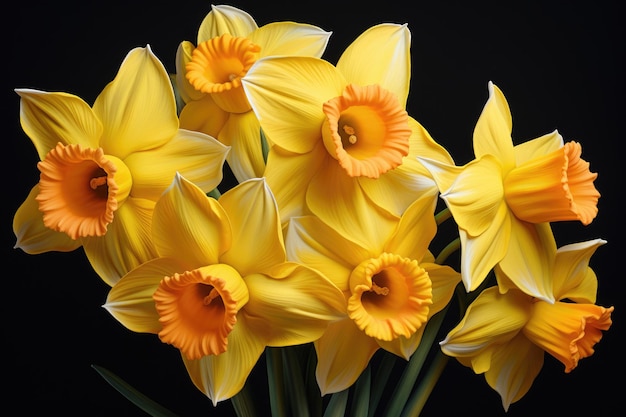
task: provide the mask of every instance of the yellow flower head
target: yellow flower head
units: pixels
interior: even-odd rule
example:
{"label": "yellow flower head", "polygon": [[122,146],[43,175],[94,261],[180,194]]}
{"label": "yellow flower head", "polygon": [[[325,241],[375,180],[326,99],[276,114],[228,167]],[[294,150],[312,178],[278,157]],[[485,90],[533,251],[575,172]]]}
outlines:
{"label": "yellow flower head", "polygon": [[190,376],[198,388],[216,403],[233,396],[241,390],[249,374],[266,346],[287,346],[311,342],[321,335],[329,323],[345,315],[344,299],[340,290],[330,281],[311,268],[287,260],[275,199],[263,179],[251,179],[226,192],[217,200],[209,197],[197,186],[177,175],[171,186],[156,204],[153,219],[153,235],[158,257],[129,272],[110,291],[104,307],[120,322],[133,331],[156,333],[164,343],[171,344],[180,350]]}
{"label": "yellow flower head", "polygon": [[228,162],[238,182],[263,175],[265,164],[261,145],[260,126],[242,87],[242,83],[252,65],[260,58],[275,55],[298,55],[320,57],[325,50],[330,33],[312,25],[292,22],[273,22],[260,27],[248,13],[232,6],[213,6],[199,27],[196,44],[185,40],[179,44],[176,60],[176,79],[184,105],[180,114],[181,127],[206,133],[217,138],[223,143],[233,148],[228,157]]}
{"label": "yellow flower head", "polygon": [[461,272],[466,289],[470,291],[477,288],[496,264],[515,280],[516,286],[530,295],[552,302],[551,286],[540,287],[534,283],[533,277],[545,275],[540,269],[532,270],[524,259],[531,255],[542,261],[535,264],[545,269],[548,264],[546,253],[537,250],[538,231],[537,225],[546,222],[576,220],[588,225],[597,214],[597,202],[600,195],[593,183],[598,175],[589,171],[589,163],[581,159],[581,145],[576,142],[564,143],[557,131],[514,146],[511,137],[512,122],[508,103],[500,90],[490,81],[489,86],[489,98],[475,127],[473,141],[476,159],[461,167],[419,157],[420,161],[427,167],[437,182],[442,197],[450,209],[458,226],[462,242]]}
{"label": "yellow flower head", "polygon": [[406,25],[382,24],[370,28],[361,34],[343,53],[335,66],[324,60],[310,57],[272,57],[259,59],[248,72],[242,83],[263,130],[273,145],[269,152],[265,175],[276,196],[284,224],[292,216],[314,214],[333,227],[350,235],[343,219],[343,212],[361,212],[361,204],[371,204],[393,216],[399,216],[420,194],[437,187],[427,170],[417,162],[416,156],[421,155],[451,163],[448,153],[433,141],[426,130],[405,111],[410,79],[410,33]]}
{"label": "yellow flower head", "polygon": [[[557,250],[549,244],[542,246],[551,258],[549,276],[536,278],[551,283],[555,303],[549,303],[512,288],[504,294],[495,286],[482,292],[468,308],[463,319],[440,344],[444,353],[457,358],[464,365],[470,367],[477,373],[484,373],[487,383],[501,395],[503,407],[507,411],[510,404],[519,400],[527,393],[543,365],[545,351],[564,364],[566,373],[577,367],[580,360],[593,354],[593,347],[602,337],[602,332],[610,329],[613,307],[607,308],[595,305],[597,282],[595,274],[588,265],[590,258],[598,247],[607,242],[600,239],[563,246]],[[512,281],[514,277],[506,275],[500,267],[495,268],[500,281]],[[533,263],[533,259],[529,257],[528,262]],[[549,233],[545,227],[543,233]]]}
{"label": "yellow flower head", "polygon": [[[328,277],[344,292],[347,316],[329,325],[328,330],[315,343],[318,360],[316,376],[322,394],[338,392],[350,387],[367,366],[373,354],[381,348],[407,359],[415,352],[422,338],[425,323],[436,313],[442,310],[450,300],[456,286],[460,281],[460,274],[447,266],[437,265],[427,248],[435,234],[434,201],[431,195],[423,195],[410,206],[399,220],[374,210],[358,213],[367,217],[363,220],[364,228],[354,229],[351,235],[345,237],[312,215],[290,219],[286,234],[287,259],[308,264]],[[359,223],[349,219],[356,217],[354,213],[347,213],[343,216],[349,224]]]}
{"label": "yellow flower head", "polygon": [[35,146],[39,155],[40,180],[15,214],[13,227],[17,240],[16,246],[31,254],[53,251],[69,251],[82,246],[91,264],[104,281],[112,285],[126,272],[156,255],[149,236],[150,222],[154,203],[171,182],[176,172],[186,175],[206,192],[216,187],[222,179],[222,167],[229,148],[205,134],[180,129],[176,113],[174,93],[166,70],[149,47],[132,49],[124,60],[115,79],[102,91],[92,107],[75,95],[26,89],[16,89],[21,98],[20,112],[22,127]]}

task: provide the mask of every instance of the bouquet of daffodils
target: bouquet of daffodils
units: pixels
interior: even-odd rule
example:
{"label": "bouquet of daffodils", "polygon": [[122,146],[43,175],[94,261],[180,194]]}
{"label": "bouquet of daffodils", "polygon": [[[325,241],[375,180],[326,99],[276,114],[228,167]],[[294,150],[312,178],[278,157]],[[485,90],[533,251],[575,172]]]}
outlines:
{"label": "bouquet of daffodils", "polygon": [[[92,105],[69,93],[19,89],[21,125],[38,152],[40,178],[14,216],[13,227],[18,247],[29,254],[82,249],[96,273],[110,288],[104,306],[111,316],[133,332],[158,334],[158,341],[177,347],[190,379],[212,404],[231,400],[239,417],[253,414],[256,405],[246,381],[263,354],[266,359],[272,415],[345,415],[350,408],[359,415],[418,415],[450,357],[473,369],[500,395],[504,411],[525,396],[542,368],[545,352],[561,361],[567,373],[576,368],[610,327],[613,308],[596,305],[597,277],[588,264],[603,238],[557,246],[551,223],[573,221],[587,225],[596,218],[599,193],[579,142],[566,141],[556,130],[514,146],[511,115],[505,96],[495,83],[487,82],[487,99],[473,132],[474,160],[461,166],[406,109],[410,80],[410,29],[406,24],[382,23],[361,32],[334,63],[323,58],[331,33],[311,24],[282,21],[259,26],[248,12],[228,5],[212,6],[199,28],[196,41],[179,42],[175,71],[170,74],[148,45],[128,51],[113,81],[105,87]],[[117,389],[153,416],[169,413],[103,368],[95,368]],[[398,357],[406,368],[391,396],[383,396]],[[442,232],[455,232],[448,241]]]}

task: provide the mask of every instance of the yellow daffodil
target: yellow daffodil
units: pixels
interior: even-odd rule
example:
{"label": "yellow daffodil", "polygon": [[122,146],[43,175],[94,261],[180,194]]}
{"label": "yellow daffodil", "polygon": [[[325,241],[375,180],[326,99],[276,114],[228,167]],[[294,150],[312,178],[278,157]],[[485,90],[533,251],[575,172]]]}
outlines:
{"label": "yellow daffodil", "polygon": [[324,60],[310,57],[272,57],[259,59],[248,72],[242,83],[263,130],[273,145],[269,152],[265,176],[276,197],[284,224],[292,216],[312,213],[334,228],[349,235],[351,230],[344,220],[344,213],[360,213],[366,205],[374,204],[376,209],[397,217],[422,193],[436,186],[429,173],[415,158],[420,155],[451,163],[451,158],[405,110],[410,80],[410,33],[406,25],[381,24],[364,31],[343,53],[335,66]]}
{"label": "yellow daffodil", "polygon": [[[441,194],[458,224],[462,245],[461,271],[466,289],[470,291],[477,288],[496,264],[514,280],[515,286],[528,294],[547,301],[553,301],[550,282],[538,283],[533,277],[546,276],[549,265],[547,254],[539,250],[537,243],[541,238],[536,225],[543,222],[577,220],[586,225],[597,215],[597,202],[600,195],[592,183],[598,175],[589,171],[589,163],[581,159],[581,145],[576,142],[565,143],[557,131],[514,146],[511,136],[512,120],[508,104],[503,94],[493,83],[488,82],[489,98],[477,122],[473,137],[475,159],[462,167],[452,166],[438,161],[419,158],[430,171],[437,182]],[[530,257],[542,260],[529,265],[525,260]]]}
{"label": "yellow daffodil", "polygon": [[[593,354],[593,347],[602,337],[602,331],[608,330],[612,323],[611,318],[614,307],[606,308],[595,305],[597,286],[597,277],[588,264],[590,258],[597,248],[607,242],[600,239],[563,246],[557,250],[548,236],[551,232],[548,225],[542,225],[540,234],[546,235],[542,247],[551,260],[550,278],[540,276],[536,279],[552,283],[554,303],[545,302],[513,288],[503,294],[495,286],[483,291],[468,308],[463,319],[440,344],[444,353],[457,358],[464,365],[470,367],[478,374],[484,373],[487,382],[501,397],[504,409],[508,410],[510,404],[519,400],[527,393],[544,364],[544,350],[563,363],[567,373],[576,367],[580,360]],[[514,277],[504,273],[503,269],[496,266],[496,274],[501,281],[514,282]],[[531,264],[539,260],[529,256],[526,261]]]}
{"label": "yellow daffodil", "polygon": [[198,388],[215,403],[231,397],[240,391],[253,367],[266,346],[286,346],[311,342],[320,336],[330,321],[343,317],[345,310],[341,291],[317,272],[303,265],[286,261],[286,253],[276,203],[264,179],[251,179],[226,192],[217,200],[206,196],[201,189],[177,175],[175,180],[156,205],[153,218],[153,236],[159,257],[140,266],[126,275],[109,292],[105,308],[124,325],[133,331],[157,333],[162,341],[173,345],[180,350],[190,376]]}
{"label": "yellow daffodil", "polygon": [[[427,249],[437,230],[433,214],[435,203],[431,195],[423,195],[410,205],[399,220],[389,216],[380,216],[373,209],[361,228],[353,230],[352,236],[346,238],[314,216],[293,217],[287,226],[286,239],[288,259],[308,264],[329,278],[344,292],[347,317],[330,324],[327,331],[315,343],[318,360],[316,376],[322,394],[338,392],[350,387],[366,367],[374,353],[381,348],[408,360],[418,347],[427,321],[448,304],[461,275],[448,266],[435,264],[433,256]],[[355,213],[345,213],[346,222],[354,224]]]}
{"label": "yellow daffodil", "polygon": [[216,187],[222,179],[222,168],[229,148],[206,134],[179,129],[173,89],[164,66],[148,47],[132,49],[124,60],[115,79],[102,91],[92,107],[73,94],[25,89],[16,90],[22,99],[20,111],[22,127],[33,143],[39,155],[40,180],[14,215],[13,230],[18,239],[15,246],[31,254],[53,251],[70,251],[82,246],[94,269],[107,284],[114,285],[122,275],[141,263],[157,255],[150,238],[150,222],[155,201],[171,183],[176,171],[186,175],[206,192]]}
{"label": "yellow daffodil", "polygon": [[184,105],[180,115],[181,127],[204,132],[233,148],[227,160],[238,182],[263,175],[265,164],[262,149],[259,123],[247,99],[241,84],[251,66],[260,58],[275,55],[299,55],[320,57],[326,48],[330,33],[312,25],[292,22],[273,22],[260,27],[248,13],[235,7],[220,5],[213,6],[202,22],[198,31],[196,45],[189,41],[180,42],[176,59],[176,78]]}

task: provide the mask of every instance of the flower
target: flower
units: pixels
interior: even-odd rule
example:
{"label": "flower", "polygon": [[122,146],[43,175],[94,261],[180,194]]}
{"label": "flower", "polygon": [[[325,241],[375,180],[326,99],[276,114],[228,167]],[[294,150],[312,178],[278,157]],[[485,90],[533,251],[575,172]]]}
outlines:
{"label": "flower", "polygon": [[[519,400],[527,393],[543,365],[544,351],[552,355],[565,365],[565,372],[570,372],[578,365],[578,361],[593,354],[593,347],[602,337],[602,331],[608,330],[612,323],[611,318],[614,307],[606,308],[595,305],[597,286],[597,278],[588,264],[590,258],[597,248],[607,242],[600,239],[563,246],[557,250],[551,237],[551,231],[548,226],[539,228],[545,243],[542,247],[551,259],[549,275],[535,278],[552,283],[555,302],[550,303],[528,295],[514,287],[502,295],[495,286],[484,290],[468,308],[461,322],[451,330],[440,344],[444,353],[457,358],[464,365],[470,367],[477,373],[484,373],[487,383],[500,394],[504,409],[508,410],[511,403]],[[496,268],[496,274],[502,279],[513,281],[513,277],[507,276],[501,268]],[[539,262],[531,254],[525,260],[530,263]]]}
{"label": "flower", "polygon": [[[409,206],[399,220],[376,216],[375,210],[367,220],[378,227],[354,230],[350,238],[341,235],[314,216],[295,217],[290,220],[286,235],[289,259],[314,267],[332,280],[345,294],[347,317],[330,324],[327,331],[315,343],[317,362],[316,376],[322,395],[342,391],[353,385],[376,351],[381,348],[407,360],[416,350],[422,338],[425,323],[448,304],[460,279],[460,275],[450,267],[437,264],[428,247],[437,230],[433,213],[435,206],[431,196],[424,195]],[[353,213],[345,213],[348,218]]]}
{"label": "flower", "polygon": [[[420,161],[429,169],[441,191],[441,196],[449,207],[458,225],[462,244],[461,272],[466,289],[471,292],[477,288],[496,264],[512,279],[517,287],[528,294],[549,302],[554,301],[550,286],[542,286],[533,277],[544,276],[548,264],[548,253],[534,243],[540,239],[537,225],[544,222],[576,220],[588,225],[597,214],[597,202],[600,195],[592,183],[598,175],[589,171],[589,164],[580,158],[582,146],[575,142],[564,143],[557,131],[514,146],[511,139],[512,122],[508,104],[503,94],[493,83],[489,82],[489,98],[475,127],[473,141],[476,158],[461,168],[419,156]],[[525,261],[529,258],[542,260],[533,263],[534,269]],[[530,254],[536,248],[540,250]]]}
{"label": "flower", "polygon": [[265,164],[262,149],[259,123],[242,88],[242,83],[251,67],[258,59],[273,55],[294,55],[321,56],[325,49],[330,33],[312,25],[292,22],[274,22],[260,27],[248,13],[235,7],[224,5],[213,5],[198,29],[197,46],[188,41],[181,42],[176,55],[176,80],[184,104],[180,113],[181,127],[208,133],[233,149],[228,158],[228,163],[239,182],[263,175]]}
{"label": "flower", "polygon": [[311,268],[287,261],[276,205],[270,190],[263,179],[251,179],[226,192],[218,201],[206,196],[201,189],[177,174],[172,185],[157,202],[153,219],[153,235],[158,257],[129,272],[110,291],[104,307],[125,326],[134,331],[157,333],[162,341],[173,345],[181,351],[185,365],[193,381],[214,403],[230,398],[241,390],[249,374],[266,347],[296,345],[316,340],[329,322],[343,316],[342,294],[332,283]]}
{"label": "flower", "polygon": [[222,166],[229,148],[205,134],[179,128],[173,89],[164,66],[148,47],[131,49],[121,65],[116,78],[100,93],[92,107],[75,95],[26,89],[16,89],[21,98],[20,119],[24,130],[33,142],[41,160],[38,164],[40,179],[14,216],[13,229],[17,239],[16,246],[31,254],[53,251],[70,251],[82,246],[93,268],[107,284],[112,286],[129,270],[154,257],[156,253],[149,237],[153,205],[175,173],[180,172],[209,192],[222,181]]}
{"label": "flower", "polygon": [[436,188],[430,174],[415,158],[420,155],[451,163],[448,153],[434,142],[426,130],[405,111],[410,78],[410,33],[406,25],[381,24],[364,31],[343,53],[335,67],[325,60],[309,57],[269,57],[258,60],[250,69],[242,83],[263,130],[272,143],[264,175],[275,194],[284,224],[292,217],[304,214],[314,214],[335,229],[347,234],[353,229],[367,227],[366,217],[353,216],[357,223],[346,223],[342,213],[358,211],[366,201],[384,214],[399,216],[422,193]]}

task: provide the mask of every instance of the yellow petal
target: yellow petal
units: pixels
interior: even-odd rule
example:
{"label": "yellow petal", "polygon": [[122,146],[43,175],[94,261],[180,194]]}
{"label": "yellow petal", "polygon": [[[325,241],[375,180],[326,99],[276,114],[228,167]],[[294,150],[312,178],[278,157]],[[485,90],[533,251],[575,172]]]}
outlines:
{"label": "yellow petal", "polygon": [[244,277],[251,297],[244,308],[250,323],[254,323],[254,331],[265,336],[269,346],[287,346],[311,342],[320,337],[330,322],[345,317],[345,299],[341,291],[318,272],[304,266],[293,263],[284,263],[268,271],[268,275],[254,274]]}
{"label": "yellow petal", "polygon": [[378,344],[381,348],[406,360],[409,360],[418,347],[421,341],[425,329],[425,325],[417,329],[409,338],[401,336],[395,339],[388,341],[377,339],[376,340]]}
{"label": "yellow petal", "polygon": [[430,307],[429,318],[445,308],[445,306],[448,305],[454,294],[456,288],[461,279],[461,274],[450,267],[446,265],[439,265],[422,260],[420,264],[428,273],[432,283],[432,297],[433,303]]}
{"label": "yellow petal", "polygon": [[178,128],[175,97],[169,76],[163,65],[148,46],[144,48],[136,48],[130,51],[122,63],[115,79],[109,83],[97,98],[93,107],[94,112],[102,122],[104,129],[100,144],[107,153],[123,159],[133,152],[150,149],[164,144],[174,136]]}
{"label": "yellow petal", "polygon": [[272,147],[268,155],[268,159],[265,171],[265,177],[276,199],[283,226],[292,217],[310,213],[306,207],[306,194],[309,182],[319,169],[325,159],[329,157],[321,140],[310,153],[300,155],[287,153]]}
{"label": "yellow petal", "polygon": [[223,5],[211,5],[211,11],[205,17],[200,25],[197,36],[197,45],[203,42],[226,33],[236,36],[247,36],[252,32],[258,28],[258,26],[252,16],[246,12],[233,6]]}
{"label": "yellow petal", "polygon": [[544,352],[526,339],[524,335],[520,333],[513,339],[509,343],[505,344],[494,350],[490,368],[485,373],[485,377],[487,382],[501,397],[503,407],[506,412],[511,404],[521,399],[529,390],[533,382],[543,366],[544,360]]}
{"label": "yellow petal", "polygon": [[553,274],[554,282],[553,281],[555,299],[560,300],[567,298],[573,301],[581,303],[595,303],[597,294],[598,282],[594,272],[589,267],[589,262],[591,257],[595,252],[597,248],[607,243],[605,240],[599,239],[567,245],[560,247],[557,251],[554,266]]}
{"label": "yellow petal", "polygon": [[[433,194],[429,195],[423,195],[413,202],[406,210],[402,216],[398,225],[393,234],[387,241],[384,248],[385,251],[421,261],[437,231],[437,227],[434,217],[434,212],[437,202],[437,194]],[[415,232],[419,229],[419,233]]]}
{"label": "yellow petal", "polygon": [[227,214],[220,204],[215,199],[207,197],[201,189],[178,174],[177,173],[171,186],[166,190],[155,206],[152,230],[155,245],[158,249],[159,255],[177,257],[186,264],[194,268],[219,263],[219,257],[230,247],[233,238]]}
{"label": "yellow petal", "polygon": [[463,282],[467,291],[473,291],[481,284],[495,265],[500,262],[507,252],[508,245],[512,235],[511,226],[511,216],[509,216],[505,204],[502,204],[493,221],[485,231],[478,236],[474,237],[469,236],[463,229],[459,229],[459,234],[461,241],[461,270]]}
{"label": "yellow petal", "polygon": [[159,315],[155,307],[153,295],[163,277],[173,275],[176,271],[185,271],[187,267],[174,258],[159,258],[147,262],[122,277],[117,284],[110,289],[103,307],[115,318],[126,327],[134,332],[157,333],[162,329],[159,319]]}
{"label": "yellow petal", "polygon": [[378,84],[396,95],[402,108],[406,107],[409,88],[411,67],[410,52],[411,36],[407,25],[385,23],[371,27],[358,36],[344,51],[337,63],[337,68],[344,76],[348,82],[364,86],[374,84]]}
{"label": "yellow petal", "polygon": [[277,55],[285,55],[321,57],[327,45],[331,33],[313,25],[286,21],[269,23],[250,33],[248,37],[256,44],[261,46],[261,57]]}
{"label": "yellow petal", "polygon": [[254,325],[249,323],[245,315],[239,313],[237,322],[228,337],[228,347],[227,351],[218,355],[209,355],[196,360],[189,360],[183,356],[183,360],[190,377],[197,388],[212,400],[214,407],[219,402],[230,398],[237,394],[243,387],[250,373],[256,364],[264,350],[265,346],[263,337],[255,332]]}
{"label": "yellow petal", "polygon": [[290,152],[301,153],[309,152],[321,139],[322,135],[321,131],[325,116],[322,110],[323,102],[341,95],[346,82],[336,68],[326,61],[312,57],[291,57],[268,57],[259,59],[242,79],[242,83],[253,109],[270,141],[276,145]]}
{"label": "yellow petal", "polygon": [[[368,199],[355,178],[350,177],[332,160],[327,160],[315,177],[312,178],[306,198],[306,202],[312,213],[338,232],[366,248],[379,252],[383,245],[394,229],[398,218],[380,209]],[[378,226],[370,227],[374,224]]]}
{"label": "yellow petal", "polygon": [[25,201],[20,205],[15,214],[13,220],[13,231],[17,239],[14,248],[19,248],[29,254],[38,254],[51,251],[66,252],[72,251],[80,247],[82,244],[81,240],[75,240],[70,238],[66,233],[54,231],[44,225],[42,213],[39,210],[39,204],[35,198],[39,193],[39,188],[37,184],[31,190]]}
{"label": "yellow petal", "polygon": [[[196,46],[192,43],[188,41],[182,41],[178,46],[175,59],[176,71],[176,75],[175,79],[179,92],[184,103],[188,104],[192,101],[201,100],[206,94],[195,89],[190,83],[185,75],[186,73],[186,64],[192,60],[192,53]],[[186,127],[181,125],[181,127],[187,128],[191,127]]]}
{"label": "yellow petal", "polygon": [[80,144],[85,147],[97,148],[103,129],[102,125],[96,117],[87,103],[77,96],[65,93],[55,92],[50,93],[31,89],[19,89],[15,90],[20,96],[20,119],[23,130],[31,139],[37,150],[40,160],[44,159],[47,153],[60,142],[66,145],[71,144]]}
{"label": "yellow petal", "polygon": [[207,193],[216,187],[221,181],[223,177],[223,165],[230,148],[225,146],[215,139],[202,133],[180,129],[173,138],[162,146],[142,152],[133,153],[124,161],[133,173],[133,196],[156,200],[172,182],[177,172]]}
{"label": "yellow petal", "polygon": [[155,202],[149,200],[129,198],[116,212],[114,220],[108,227],[107,234],[100,236],[83,238],[83,246],[86,254],[93,268],[106,283],[111,286],[118,282],[121,277],[139,265],[158,256],[151,240],[151,220]]}
{"label": "yellow petal", "polygon": [[243,277],[251,273],[259,272],[285,261],[286,257],[280,220],[274,198],[263,178],[249,180],[229,190],[220,197],[219,202],[228,215],[232,232],[232,243],[229,249],[221,255],[220,262],[228,264],[236,268]]}
{"label": "yellow petal", "polygon": [[550,303],[554,302],[552,265],[556,248],[551,229],[547,224],[534,225],[522,222],[511,215],[511,238],[508,243],[506,253],[500,262],[496,271],[496,277],[499,277],[500,273],[504,273],[513,285],[507,285],[505,281],[499,281],[501,291],[506,291],[510,288],[517,288],[529,295]]}
{"label": "yellow petal", "polygon": [[516,165],[521,165],[528,161],[556,151],[561,148],[564,144],[562,136],[556,130],[548,134],[542,136],[519,144],[514,147]]}
{"label": "yellow petal", "polygon": [[[210,94],[203,94],[203,97],[189,102],[184,106],[180,114],[180,127],[183,129],[198,131],[217,138],[220,132],[230,117],[230,113],[223,110],[219,107],[213,99]],[[230,140],[224,140],[229,138],[224,137],[221,142],[230,147]]]}
{"label": "yellow petal", "polygon": [[510,110],[506,99],[498,87],[489,81],[488,85],[489,97],[476,124],[473,135],[473,145],[476,158],[480,158],[485,155],[491,154],[499,161],[502,166],[503,172],[507,172],[514,167],[515,161],[512,138],[511,139],[512,123]]}
{"label": "yellow petal", "polygon": [[222,143],[228,143],[232,148],[227,158],[228,164],[239,184],[249,179],[262,177],[265,169],[265,163],[262,148],[260,134],[260,124],[253,111],[240,114],[231,114],[228,120],[220,131],[218,138]]}
{"label": "yellow petal", "polygon": [[322,395],[329,394],[342,391],[353,385],[356,380],[367,366],[370,360],[379,347],[375,340],[367,336],[355,326],[352,320],[347,319],[331,323],[322,337],[314,343],[317,355],[316,379]]}
{"label": "yellow petal", "polygon": [[291,219],[286,230],[286,240],[287,256],[289,260],[304,264],[319,271],[328,278],[342,291],[347,291],[349,287],[349,277],[353,268],[363,260],[375,256],[376,252],[371,251],[350,240],[349,236],[343,237],[334,230],[326,225],[315,216],[304,216]]}
{"label": "yellow petal", "polygon": [[484,350],[493,345],[499,346],[508,342],[517,335],[530,318],[531,314],[532,298],[519,291],[510,291],[506,294],[499,294],[497,287],[490,287],[482,292],[470,305],[460,323],[451,330],[440,344],[443,351],[447,355],[459,358],[468,358],[478,355]]}

